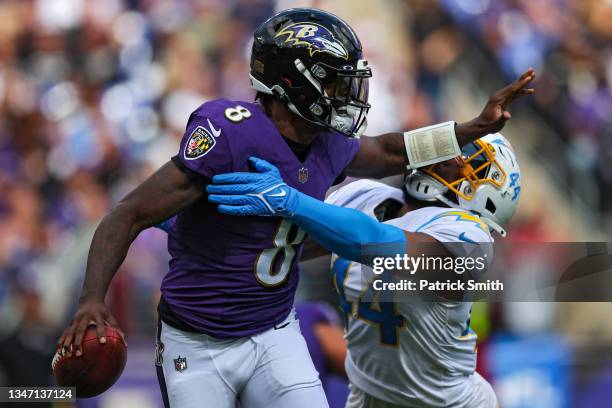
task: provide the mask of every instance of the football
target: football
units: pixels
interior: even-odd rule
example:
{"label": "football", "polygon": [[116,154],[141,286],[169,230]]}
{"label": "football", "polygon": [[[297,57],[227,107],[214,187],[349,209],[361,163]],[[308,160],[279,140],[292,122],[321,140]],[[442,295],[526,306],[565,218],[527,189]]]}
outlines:
{"label": "football", "polygon": [[97,338],[95,325],[91,325],[87,329],[82,341],[83,356],[77,357],[73,354],[69,357],[58,350],[52,361],[52,370],[58,385],[65,387],[76,387],[76,397],[81,398],[89,398],[100,394],[110,388],[120,376],[125,366],[127,358],[127,350],[122,341],[120,334],[114,329],[106,326],[106,344],[100,344]]}

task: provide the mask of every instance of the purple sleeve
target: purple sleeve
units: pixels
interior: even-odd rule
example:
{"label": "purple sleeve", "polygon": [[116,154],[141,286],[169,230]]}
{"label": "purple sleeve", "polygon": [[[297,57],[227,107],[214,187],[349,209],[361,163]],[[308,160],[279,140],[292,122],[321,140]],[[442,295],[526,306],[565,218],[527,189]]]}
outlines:
{"label": "purple sleeve", "polygon": [[178,156],[181,163],[190,170],[196,173],[209,178],[217,174],[230,172],[233,170],[229,136],[215,121],[213,115],[206,113],[206,104],[196,110],[190,117],[186,130],[181,141],[180,148]]}
{"label": "purple sleeve", "polygon": [[336,133],[329,134],[328,143],[328,149],[329,155],[336,177],[333,185],[339,184],[346,178],[345,171],[348,166],[354,159],[358,153],[360,144],[359,139],[347,137]]}

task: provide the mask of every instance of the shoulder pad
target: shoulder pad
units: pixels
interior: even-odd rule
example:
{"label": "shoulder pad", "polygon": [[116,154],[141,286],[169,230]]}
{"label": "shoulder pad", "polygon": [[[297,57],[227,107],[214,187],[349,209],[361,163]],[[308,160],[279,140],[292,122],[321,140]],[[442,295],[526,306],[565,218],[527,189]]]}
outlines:
{"label": "shoulder pad", "polygon": [[248,125],[253,122],[261,120],[261,116],[266,116],[257,104],[241,101],[235,101],[219,98],[202,104],[193,114],[210,120],[219,127],[228,129],[234,125]]}

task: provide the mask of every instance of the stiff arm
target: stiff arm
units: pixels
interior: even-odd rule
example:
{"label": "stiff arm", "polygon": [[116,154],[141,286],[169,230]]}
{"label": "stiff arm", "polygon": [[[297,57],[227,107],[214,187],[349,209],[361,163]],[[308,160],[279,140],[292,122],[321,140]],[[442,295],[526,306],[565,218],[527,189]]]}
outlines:
{"label": "stiff arm", "polygon": [[[459,148],[488,134],[498,133],[512,117],[507,108],[516,100],[526,95],[534,94],[534,89],[528,87],[535,78],[535,72],[531,67],[511,83],[492,94],[478,116],[468,122],[456,123],[453,129]],[[356,156],[346,169],[346,174],[351,177],[366,178],[380,178],[403,173],[410,164],[407,155],[403,132],[389,133],[373,137],[361,136],[359,150]]]}

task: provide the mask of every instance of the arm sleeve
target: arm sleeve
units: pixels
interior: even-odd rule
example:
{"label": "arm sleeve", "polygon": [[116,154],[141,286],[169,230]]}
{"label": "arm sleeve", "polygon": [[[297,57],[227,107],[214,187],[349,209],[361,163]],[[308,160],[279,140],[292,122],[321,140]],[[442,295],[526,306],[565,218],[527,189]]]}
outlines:
{"label": "arm sleeve", "polygon": [[191,172],[209,179],[216,174],[226,173],[233,171],[233,159],[231,150],[230,135],[219,126],[211,116],[206,113],[205,105],[192,114],[189,119],[186,130],[181,141],[178,157],[178,163],[174,160],[178,167],[183,170],[187,169]]}
{"label": "arm sleeve", "polygon": [[[289,218],[309,234],[326,248],[331,251],[346,259],[362,263],[369,263],[368,258],[374,254],[371,250],[381,248],[385,255],[398,254],[405,254],[407,241],[403,230],[394,226],[380,223],[376,220],[357,210],[339,207],[325,203],[299,192],[299,198],[295,213]],[[384,244],[384,249],[380,247]]]}

